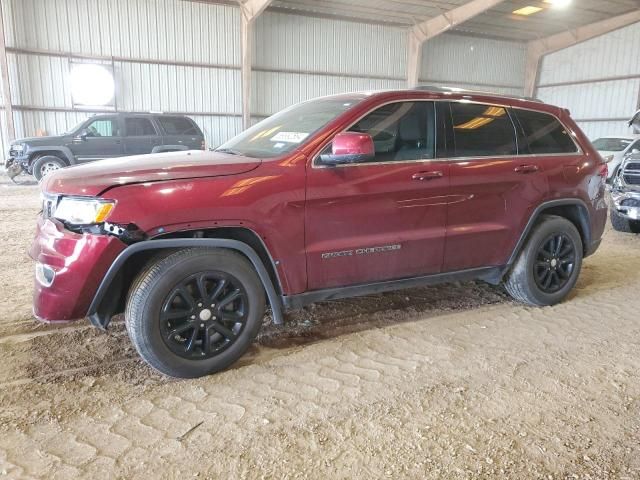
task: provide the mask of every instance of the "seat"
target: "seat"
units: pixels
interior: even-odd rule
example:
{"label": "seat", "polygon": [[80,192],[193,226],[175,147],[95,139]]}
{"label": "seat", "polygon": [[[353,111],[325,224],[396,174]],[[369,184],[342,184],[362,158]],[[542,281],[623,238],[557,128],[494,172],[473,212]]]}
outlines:
{"label": "seat", "polygon": [[396,153],[393,160],[408,160],[424,158],[426,153],[426,128],[424,128],[424,121],[416,114],[409,114],[400,119],[398,127],[398,137],[396,143]]}

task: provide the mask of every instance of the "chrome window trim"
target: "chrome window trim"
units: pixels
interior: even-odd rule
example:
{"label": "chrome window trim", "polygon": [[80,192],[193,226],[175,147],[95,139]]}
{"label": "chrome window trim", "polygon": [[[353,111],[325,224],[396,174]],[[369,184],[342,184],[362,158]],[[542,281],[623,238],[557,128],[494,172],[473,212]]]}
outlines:
{"label": "chrome window trim", "polygon": [[[480,161],[492,159],[512,158],[510,159],[525,158],[552,157],[581,156],[585,153],[575,139],[575,132],[567,127],[561,119],[554,114],[530,108],[513,106],[500,103],[491,103],[467,99],[448,99],[444,98],[432,99],[421,98],[417,99],[409,99],[391,100],[371,108],[342,130],[335,134],[345,132],[366,116],[379,108],[390,104],[412,102],[449,102],[468,103],[499,107],[507,109],[507,113],[510,114],[509,109],[519,109],[539,113],[553,117],[566,131],[570,132],[570,137],[576,148],[576,152],[564,153],[530,154],[462,157],[447,157],[428,159],[419,159],[392,161],[376,162],[375,161],[334,165],[326,165],[318,164],[318,160],[321,152],[330,144],[333,139],[328,140],[319,148],[317,153],[312,158],[311,165],[312,169],[330,169],[350,167],[414,163],[439,162]],[[516,136],[516,144],[518,141],[518,137],[514,120],[510,115]],[[437,108],[435,112],[437,123]]]}

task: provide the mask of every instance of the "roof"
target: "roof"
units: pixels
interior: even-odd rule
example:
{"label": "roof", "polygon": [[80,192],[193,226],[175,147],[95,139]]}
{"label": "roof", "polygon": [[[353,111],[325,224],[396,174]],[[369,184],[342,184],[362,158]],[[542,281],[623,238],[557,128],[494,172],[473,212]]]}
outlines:
{"label": "roof", "polygon": [[[519,41],[528,41],[546,37],[558,33],[631,12],[640,8],[640,0],[574,0],[566,9],[551,8],[550,4],[540,0],[507,0],[468,21],[454,27],[451,31],[477,36]],[[470,0],[274,0],[268,10],[307,15],[405,27],[409,27],[465,4]],[[528,5],[540,7],[542,11],[529,16],[515,15],[511,12]],[[226,0],[195,0],[200,2],[238,5],[235,1]]]}

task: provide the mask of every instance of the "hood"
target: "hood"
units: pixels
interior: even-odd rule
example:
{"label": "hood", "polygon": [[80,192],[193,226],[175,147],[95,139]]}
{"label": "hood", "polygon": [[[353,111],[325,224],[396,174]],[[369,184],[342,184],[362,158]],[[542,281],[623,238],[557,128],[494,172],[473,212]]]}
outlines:
{"label": "hood", "polygon": [[31,146],[48,145],[57,145],[56,141],[57,142],[63,141],[65,137],[63,134],[58,136],[50,136],[30,137],[18,139],[11,142],[10,145],[23,144],[27,144]]}
{"label": "hood", "polygon": [[137,183],[232,175],[247,172],[258,167],[262,163],[260,159],[209,151],[195,150],[124,157],[97,161],[83,165],[65,168],[48,175],[43,181],[42,190],[48,193],[89,196],[95,196],[111,187]]}

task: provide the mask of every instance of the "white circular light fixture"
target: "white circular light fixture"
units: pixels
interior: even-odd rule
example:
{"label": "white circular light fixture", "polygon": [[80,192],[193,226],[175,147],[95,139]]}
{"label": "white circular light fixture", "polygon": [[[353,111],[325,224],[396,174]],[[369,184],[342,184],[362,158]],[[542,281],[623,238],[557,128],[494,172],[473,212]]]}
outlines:
{"label": "white circular light fixture", "polygon": [[75,104],[79,105],[96,106],[103,106],[108,104],[113,100],[115,92],[115,85],[113,76],[111,72],[103,66],[98,64],[76,64],[72,66],[71,75],[71,86],[72,96]]}

